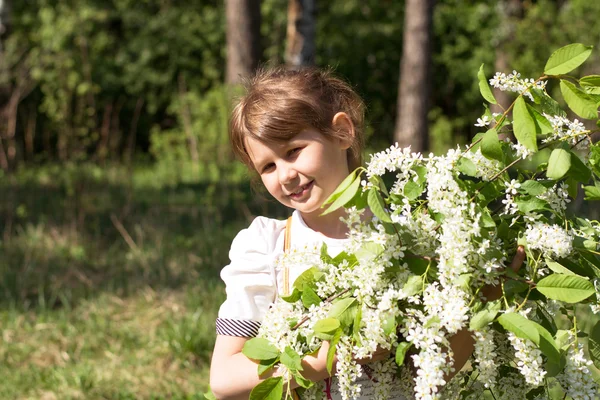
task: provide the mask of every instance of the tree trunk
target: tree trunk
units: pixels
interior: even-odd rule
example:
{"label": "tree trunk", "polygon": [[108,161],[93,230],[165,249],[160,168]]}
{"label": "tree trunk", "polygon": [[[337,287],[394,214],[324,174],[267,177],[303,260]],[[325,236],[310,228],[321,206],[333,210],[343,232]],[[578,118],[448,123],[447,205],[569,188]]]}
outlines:
{"label": "tree trunk", "polygon": [[35,138],[37,118],[37,113],[35,105],[31,105],[28,110],[24,135],[25,149],[25,154],[28,160],[32,161],[34,158],[35,146],[34,142]]}
{"label": "tree trunk", "polygon": [[315,43],[316,29],[316,0],[289,0],[288,5],[287,38],[285,56],[286,64],[292,68],[314,65],[316,49]]}
{"label": "tree trunk", "polygon": [[192,170],[195,176],[198,176],[199,170],[199,162],[198,143],[193,131],[191,110],[187,98],[187,88],[184,76],[181,73],[178,78],[179,99],[180,103],[181,115],[184,129],[188,144],[188,147],[192,164]]}
{"label": "tree trunk", "polygon": [[[11,6],[11,0],[0,0],[0,37],[4,37],[2,39],[6,37],[10,28]],[[0,40],[0,55],[3,48],[3,40]]]}
{"label": "tree trunk", "polygon": [[260,44],[260,0],[225,0],[227,27],[227,57],[226,80],[227,84],[235,84],[240,82],[243,78],[251,75],[258,65],[261,55],[262,50]]}
{"label": "tree trunk", "polygon": [[429,97],[429,73],[431,61],[430,52],[432,37],[431,31],[434,0],[407,0],[405,8],[405,19],[402,57],[400,65],[400,75],[396,125],[394,139],[401,147],[412,146],[412,150],[416,152],[424,152],[428,146],[428,126],[427,116],[429,107],[428,103]]}

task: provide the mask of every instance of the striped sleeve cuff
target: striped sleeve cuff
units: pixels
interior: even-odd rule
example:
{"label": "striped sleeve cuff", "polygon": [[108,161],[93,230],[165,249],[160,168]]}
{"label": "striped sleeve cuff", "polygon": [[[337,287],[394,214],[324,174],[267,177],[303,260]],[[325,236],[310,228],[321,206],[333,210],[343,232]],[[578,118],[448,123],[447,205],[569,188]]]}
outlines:
{"label": "striped sleeve cuff", "polygon": [[221,335],[230,336],[245,337],[252,338],[257,336],[261,323],[256,321],[251,320],[231,319],[221,318],[217,318],[216,323],[216,330],[217,334]]}

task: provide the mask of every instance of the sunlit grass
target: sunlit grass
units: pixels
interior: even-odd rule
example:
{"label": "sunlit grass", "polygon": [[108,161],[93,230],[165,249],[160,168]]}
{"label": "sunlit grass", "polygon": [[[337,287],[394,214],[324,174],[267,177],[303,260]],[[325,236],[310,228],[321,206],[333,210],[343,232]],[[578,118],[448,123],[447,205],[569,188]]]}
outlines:
{"label": "sunlit grass", "polygon": [[83,300],[76,310],[49,310],[42,312],[23,312],[12,310],[0,312],[0,323],[3,327],[2,342],[0,349],[0,376],[4,377],[0,389],[0,398],[21,399],[47,399],[198,398],[207,385],[209,360],[214,340],[214,322],[218,305],[222,300],[220,287],[199,286],[182,291],[142,289],[136,294],[125,298],[104,294],[92,300]]}

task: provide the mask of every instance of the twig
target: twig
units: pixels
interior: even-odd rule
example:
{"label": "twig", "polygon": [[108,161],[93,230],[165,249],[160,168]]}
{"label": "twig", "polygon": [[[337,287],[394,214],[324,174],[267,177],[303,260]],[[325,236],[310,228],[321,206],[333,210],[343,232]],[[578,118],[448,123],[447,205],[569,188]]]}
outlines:
{"label": "twig", "polygon": [[111,218],[112,223],[122,236],[125,241],[131,249],[135,252],[139,252],[140,250],[133,239],[129,234],[123,225],[119,220],[114,214],[111,214],[110,218]]}
{"label": "twig", "polygon": [[[347,288],[340,292],[335,294],[324,300],[324,304],[325,302],[326,304],[331,302],[337,298],[348,292],[351,288]],[[309,317],[310,316],[304,316],[296,325],[292,327],[292,331],[296,329],[308,321]]]}

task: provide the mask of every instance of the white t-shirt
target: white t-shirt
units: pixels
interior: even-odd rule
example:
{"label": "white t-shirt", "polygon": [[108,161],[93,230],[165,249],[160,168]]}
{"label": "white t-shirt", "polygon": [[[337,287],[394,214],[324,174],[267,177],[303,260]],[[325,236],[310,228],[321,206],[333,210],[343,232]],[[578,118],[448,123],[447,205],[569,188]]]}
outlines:
{"label": "white t-shirt", "polygon": [[[257,335],[261,322],[270,306],[282,291],[283,274],[275,269],[275,259],[283,253],[286,221],[257,216],[248,228],[240,231],[233,241],[229,252],[230,264],[222,269],[221,276],[226,285],[226,300],[220,307],[216,324],[217,334],[222,335],[252,338]],[[329,255],[334,257],[343,250],[346,239],[331,239],[313,230],[306,225],[298,211],[292,213],[291,234],[291,247],[318,246],[325,242]],[[374,383],[364,374],[359,380],[362,386],[362,393],[360,399],[370,399]],[[298,267],[289,271],[291,284],[309,265]],[[337,381],[332,386],[333,400],[342,399],[337,392]],[[389,399],[404,400],[400,395],[395,393]]]}

